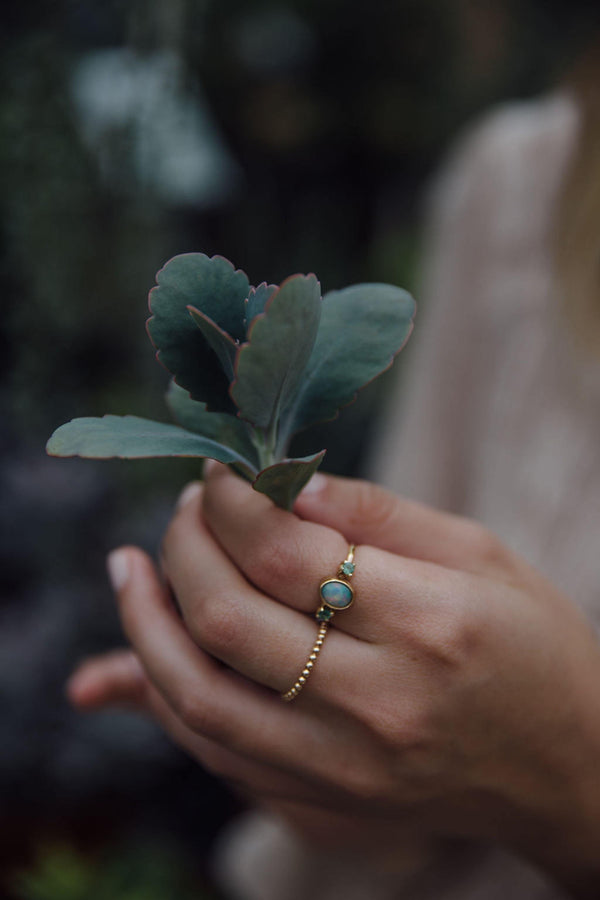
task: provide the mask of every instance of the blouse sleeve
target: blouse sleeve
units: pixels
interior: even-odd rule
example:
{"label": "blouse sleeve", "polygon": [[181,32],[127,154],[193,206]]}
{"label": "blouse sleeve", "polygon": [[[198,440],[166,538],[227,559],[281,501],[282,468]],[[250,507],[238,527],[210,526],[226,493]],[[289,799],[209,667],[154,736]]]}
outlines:
{"label": "blouse sleeve", "polygon": [[369,466],[370,477],[395,491],[454,512],[465,512],[469,488],[469,454],[477,418],[477,409],[485,394],[485,360],[483,351],[481,307],[478,303],[487,269],[489,216],[494,208],[492,160],[488,158],[489,130],[484,122],[458,146],[430,194],[422,265],[422,287],[417,297],[418,309],[414,333],[405,351],[406,357],[396,364],[398,371]]}

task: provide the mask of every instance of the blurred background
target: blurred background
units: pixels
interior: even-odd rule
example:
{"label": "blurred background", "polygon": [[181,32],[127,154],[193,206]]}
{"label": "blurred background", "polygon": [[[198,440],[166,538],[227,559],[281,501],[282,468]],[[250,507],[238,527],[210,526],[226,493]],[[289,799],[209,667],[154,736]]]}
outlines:
{"label": "blurred background", "polygon": [[[365,280],[392,281],[418,293],[421,200],[430,177],[455,135],[482,110],[500,101],[536,95],[554,86],[566,70],[578,37],[576,16],[563,21],[561,3],[526,0],[371,0],[368,4],[339,0],[131,0],[3,0],[0,39],[1,358],[0,405],[0,617],[0,895],[21,900],[181,900],[217,897],[206,864],[215,835],[240,804],[142,719],[120,712],[84,716],[71,710],[64,699],[64,680],[83,656],[123,642],[104,572],[104,555],[119,542],[135,542],[154,552],[178,491],[199,469],[189,461],[102,462],[48,459],[43,446],[55,427],[74,416],[131,413],[168,420],[163,394],[167,382],[144,331],[146,296],[158,268],[174,253],[194,250],[225,255],[254,282],[277,282],[293,272],[315,271],[326,290]],[[335,423],[306,435],[301,451],[329,447],[326,467],[335,472],[360,473],[389,380],[386,375]]]}

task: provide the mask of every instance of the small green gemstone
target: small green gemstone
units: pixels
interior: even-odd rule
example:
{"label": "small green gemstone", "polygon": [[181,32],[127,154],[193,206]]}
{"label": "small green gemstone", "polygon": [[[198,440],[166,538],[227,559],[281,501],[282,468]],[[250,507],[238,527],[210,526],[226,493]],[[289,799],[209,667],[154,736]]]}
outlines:
{"label": "small green gemstone", "polygon": [[316,614],[316,620],[321,621],[327,622],[331,620],[334,614],[333,610],[323,607],[318,610]]}
{"label": "small green gemstone", "polygon": [[354,573],[355,569],[355,564],[348,561],[342,563],[340,568],[341,572],[345,575],[350,576]]}

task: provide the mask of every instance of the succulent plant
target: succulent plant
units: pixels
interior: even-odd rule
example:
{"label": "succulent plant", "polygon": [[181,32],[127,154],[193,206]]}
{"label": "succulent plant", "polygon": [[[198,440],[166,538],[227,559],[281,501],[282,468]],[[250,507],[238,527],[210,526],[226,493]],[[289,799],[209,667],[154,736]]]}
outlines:
{"label": "succulent plant", "polygon": [[189,252],[172,258],[158,273],[149,301],[152,314],[146,326],[160,361],[173,377],[166,399],[177,425],[162,423],[127,415],[76,419],[57,428],[46,446],[49,455],[99,458],[210,457],[230,466],[279,506],[287,509],[321,463],[325,449],[303,458],[287,458],[289,446],[294,434],[318,422],[335,418],[341,408],[353,402],[359,389],[387,369],[412,332],[415,301],[404,290],[387,284],[359,284],[322,295],[315,275],[294,275],[278,286],[263,283],[252,288],[245,274],[222,257]]}

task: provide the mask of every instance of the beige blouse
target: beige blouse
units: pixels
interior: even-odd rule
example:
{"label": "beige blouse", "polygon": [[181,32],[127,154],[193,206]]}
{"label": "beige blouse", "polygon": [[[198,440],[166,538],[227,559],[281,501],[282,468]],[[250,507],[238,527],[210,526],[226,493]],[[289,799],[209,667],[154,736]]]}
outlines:
{"label": "beige blouse", "polygon": [[[563,93],[535,102],[512,105],[491,114],[459,146],[433,190],[424,284],[417,323],[378,444],[372,469],[375,480],[417,499],[479,519],[565,591],[600,628],[599,524],[600,520],[600,371],[577,356],[560,312],[565,300],[557,295],[551,249],[554,208],[563,173],[576,139],[578,118],[574,102]],[[565,896],[540,873],[499,848],[454,841],[443,855],[422,863],[403,862],[394,873],[375,871],[356,858],[336,858],[304,848],[284,826],[262,814],[250,814],[225,835],[216,861],[220,879],[232,900],[458,900],[557,900]]]}

